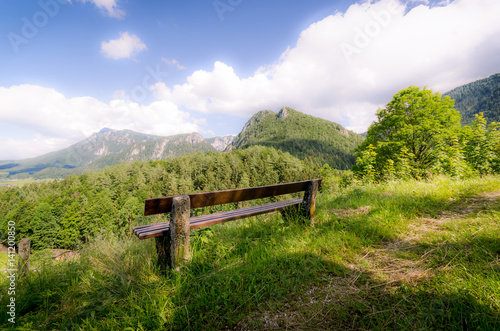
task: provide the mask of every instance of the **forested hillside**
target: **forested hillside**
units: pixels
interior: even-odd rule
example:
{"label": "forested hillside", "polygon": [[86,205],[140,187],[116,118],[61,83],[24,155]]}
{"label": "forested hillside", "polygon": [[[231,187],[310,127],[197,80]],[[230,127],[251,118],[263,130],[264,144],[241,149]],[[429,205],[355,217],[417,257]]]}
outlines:
{"label": "forested hillside", "polygon": [[328,163],[332,168],[343,169],[349,169],[355,163],[354,149],[363,141],[363,137],[344,128],[339,124],[304,114],[290,108],[283,107],[278,114],[268,110],[259,112],[250,119],[232,144],[228,146],[227,151],[256,145],[269,146],[289,153],[299,158],[303,159],[310,157],[321,163]]}
{"label": "forested hillside", "polygon": [[196,153],[164,161],[123,163],[101,171],[69,176],[63,180],[11,188],[0,188],[0,242],[7,237],[7,221],[15,221],[18,238],[31,237],[33,249],[52,248],[75,248],[97,234],[110,232],[121,235],[130,234],[133,226],[151,219],[144,220],[142,215],[144,202],[147,198],[242,187],[265,185],[309,179],[313,178],[316,165],[308,161],[302,161],[286,153],[270,148],[256,146],[243,150],[239,150],[229,153]]}
{"label": "forested hillside", "polygon": [[488,122],[500,122],[500,74],[495,74],[485,79],[479,80],[456,88],[444,94],[455,100],[455,108],[462,114],[462,125],[470,125],[474,119],[476,114],[483,112],[484,116]]}

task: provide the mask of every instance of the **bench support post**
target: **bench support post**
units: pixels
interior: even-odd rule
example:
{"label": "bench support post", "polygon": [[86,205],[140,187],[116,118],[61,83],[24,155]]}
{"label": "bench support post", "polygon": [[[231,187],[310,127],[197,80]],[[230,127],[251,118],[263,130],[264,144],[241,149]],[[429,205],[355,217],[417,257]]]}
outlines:
{"label": "bench support post", "polygon": [[170,233],[167,234],[162,236],[156,237],[155,238],[156,247],[157,251],[158,263],[159,268],[164,274],[169,266],[170,267],[171,263],[170,246]]}
{"label": "bench support post", "polygon": [[304,212],[304,216],[308,219],[312,221],[314,221],[315,215],[315,208],[316,198],[319,186],[319,182],[316,180],[314,180],[309,183],[307,190],[305,191],[303,201],[302,208]]}
{"label": "bench support post", "polygon": [[161,271],[164,272],[169,268],[178,270],[181,263],[190,261],[190,243],[189,239],[190,233],[190,199],[188,195],[184,195],[182,196],[174,197],[172,203],[171,218],[169,224],[169,233],[165,235],[155,238],[158,257],[158,264]]}
{"label": "bench support post", "polygon": [[188,195],[173,197],[170,226],[170,253],[171,257],[170,262],[170,268],[178,270],[181,263],[190,261],[190,199]]}
{"label": "bench support post", "polygon": [[18,270],[19,278],[21,278],[29,276],[30,260],[30,248],[31,240],[28,238],[23,238],[22,240],[21,238],[18,248],[18,253],[19,257],[18,262]]}

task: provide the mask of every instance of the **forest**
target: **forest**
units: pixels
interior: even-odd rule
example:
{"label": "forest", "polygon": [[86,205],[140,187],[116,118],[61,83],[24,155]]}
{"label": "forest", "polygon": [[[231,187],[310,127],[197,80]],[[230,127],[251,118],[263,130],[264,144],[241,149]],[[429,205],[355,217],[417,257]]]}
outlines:
{"label": "forest", "polygon": [[0,240],[4,240],[7,234],[6,230],[8,221],[15,221],[18,238],[30,237],[35,250],[53,248],[76,249],[98,234],[112,233],[123,236],[130,235],[134,226],[150,221],[150,217],[143,217],[144,200],[149,198],[197,192],[202,192],[265,185],[302,180],[312,178],[319,168],[318,164],[309,159],[301,161],[287,153],[271,148],[255,146],[249,148],[228,153],[205,153],[200,152],[164,161],[138,162],[124,163],[86,174],[69,176],[62,180],[54,180],[46,183],[26,185],[21,187],[0,188]]}
{"label": "forest", "polygon": [[494,74],[487,78],[476,81],[456,88],[443,95],[448,96],[455,101],[455,108],[461,113],[462,117],[461,123],[464,125],[470,125],[474,119],[476,114],[483,112],[485,119],[489,122],[500,122],[500,74]]}

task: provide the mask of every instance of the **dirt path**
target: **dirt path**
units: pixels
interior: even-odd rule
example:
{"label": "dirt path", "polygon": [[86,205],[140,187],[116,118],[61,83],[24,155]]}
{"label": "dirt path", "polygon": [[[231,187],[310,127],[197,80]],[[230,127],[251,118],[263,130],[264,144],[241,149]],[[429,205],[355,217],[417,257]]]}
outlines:
{"label": "dirt path", "polygon": [[[399,235],[396,240],[384,243],[377,247],[368,248],[359,258],[347,265],[352,272],[344,277],[331,277],[325,287],[314,286],[278,312],[259,313],[252,317],[261,321],[266,329],[301,328],[308,325],[311,320],[327,322],[335,308],[346,304],[348,300],[357,301],[365,293],[390,293],[395,291],[402,285],[415,286],[421,282],[431,279],[435,274],[435,270],[428,267],[426,260],[436,248],[430,248],[417,255],[420,246],[427,240],[430,235],[448,231],[447,227],[448,223],[466,219],[472,216],[499,206],[500,202],[500,192],[490,192],[463,199],[455,199],[451,201],[451,210],[444,211],[436,218],[416,218],[408,226],[408,230]],[[341,218],[356,217],[370,212],[371,208],[366,206],[354,209],[331,211]],[[363,281],[359,282],[360,277],[370,277],[370,282]],[[306,316],[309,311],[317,311],[313,316]],[[345,329],[351,329],[346,324]]]}
{"label": "dirt path", "polygon": [[446,231],[446,224],[460,219],[464,219],[478,213],[492,209],[500,203],[500,192],[485,193],[461,200],[457,200],[457,203],[453,207],[452,211],[445,211],[437,218],[417,218],[408,226],[408,231],[400,235],[398,239],[367,252],[356,265],[352,265],[353,269],[372,274],[375,279],[379,279],[387,282],[387,286],[403,284],[410,285],[414,285],[423,280],[431,278],[433,274],[431,269],[427,268],[425,265],[426,256],[434,249],[427,250],[416,261],[414,258],[408,259],[404,258],[409,252],[414,250],[428,235]]}

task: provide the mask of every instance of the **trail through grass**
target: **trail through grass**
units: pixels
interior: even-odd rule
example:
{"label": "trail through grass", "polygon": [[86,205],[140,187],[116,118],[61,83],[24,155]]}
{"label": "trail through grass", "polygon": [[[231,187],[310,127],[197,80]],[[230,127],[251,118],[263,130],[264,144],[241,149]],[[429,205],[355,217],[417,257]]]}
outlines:
{"label": "trail through grass", "polygon": [[[317,218],[313,224],[302,224],[300,219],[285,222],[278,214],[237,221],[192,232],[192,262],[181,271],[161,275],[156,268],[154,240],[140,241],[135,238],[101,238],[85,248],[79,258],[61,263],[45,260],[42,270],[18,285],[17,301],[17,328],[21,330],[42,329],[96,330],[233,329],[308,329],[369,330],[382,329],[428,330],[500,329],[500,179],[496,177],[456,180],[439,177],[430,182],[393,182],[384,184],[352,186],[344,189],[324,187],[317,202]],[[0,327],[9,327],[6,317],[1,316]],[[7,302],[2,289],[1,305]]]}

